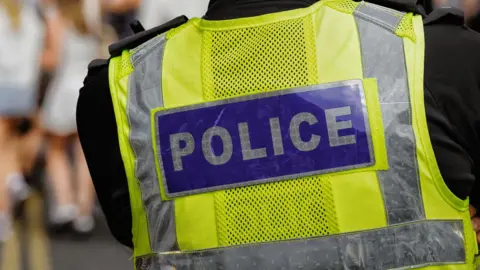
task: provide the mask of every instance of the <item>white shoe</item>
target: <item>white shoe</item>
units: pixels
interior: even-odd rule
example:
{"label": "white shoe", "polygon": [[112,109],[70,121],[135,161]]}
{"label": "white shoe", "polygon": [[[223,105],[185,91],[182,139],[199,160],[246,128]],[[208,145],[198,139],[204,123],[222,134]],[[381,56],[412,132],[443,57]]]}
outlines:
{"label": "white shoe", "polygon": [[81,233],[87,234],[92,232],[95,226],[95,221],[93,217],[91,216],[78,216],[73,222],[73,229],[78,232]]}
{"label": "white shoe", "polygon": [[28,184],[26,182],[24,176],[20,173],[13,173],[8,176],[7,177],[7,186],[10,194],[14,200],[14,202],[18,202],[26,200],[32,193],[32,191]]}
{"label": "white shoe", "polygon": [[0,243],[5,243],[11,237],[12,233],[12,227],[10,218],[5,214],[4,213],[0,213]]}
{"label": "white shoe", "polygon": [[77,215],[77,209],[76,205],[71,204],[67,204],[69,205],[59,206],[55,207],[55,208],[52,212],[50,219],[51,219],[50,222],[54,225],[63,225],[68,223],[74,221]]}

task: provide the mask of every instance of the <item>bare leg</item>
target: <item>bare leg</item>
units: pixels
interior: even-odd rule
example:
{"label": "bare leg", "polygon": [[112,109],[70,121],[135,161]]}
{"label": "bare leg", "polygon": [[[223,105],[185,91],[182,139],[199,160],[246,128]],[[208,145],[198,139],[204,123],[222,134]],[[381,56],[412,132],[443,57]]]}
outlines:
{"label": "bare leg", "polygon": [[79,215],[92,215],[95,199],[95,191],[86,162],[83,151],[80,144],[78,137],[75,137],[75,162],[77,177],[78,185],[77,200],[79,207]]}
{"label": "bare leg", "polygon": [[12,164],[11,163],[11,148],[9,144],[9,141],[12,135],[11,136],[10,124],[8,120],[0,117],[0,212],[9,213],[10,205],[9,197],[7,189],[6,180],[7,176],[11,171]]}
{"label": "bare leg", "polygon": [[7,177],[8,181],[8,186],[11,196],[17,201],[21,201],[27,199],[31,193],[31,189],[27,183],[24,175],[29,175],[33,167],[36,156],[37,156],[42,138],[42,131],[34,126],[28,133],[21,136],[17,137],[16,141],[16,145],[17,167],[17,171],[11,174]]}
{"label": "bare leg", "polygon": [[67,137],[51,135],[49,139],[49,148],[47,154],[47,171],[49,176],[50,182],[54,197],[56,207],[53,211],[52,222],[56,225],[60,225],[72,221],[75,217],[76,213],[72,188],[71,169],[67,154],[67,149],[68,141]]}
{"label": "bare leg", "polygon": [[20,150],[22,143],[22,139],[17,133],[17,125],[12,125],[11,128],[12,134],[9,140],[9,155],[11,159],[10,172],[6,177],[7,185],[7,189],[9,193],[11,201],[10,204],[15,204],[16,202],[26,200],[31,193],[31,191],[25,180],[22,165],[24,157],[21,154]]}
{"label": "bare leg", "polygon": [[18,167],[18,164],[16,156],[15,141],[16,139],[13,130],[14,125],[12,120],[0,117],[0,242],[6,239],[9,233],[10,227],[10,220],[11,204],[9,190],[8,192],[7,178],[11,173],[17,171]]}
{"label": "bare leg", "polygon": [[22,170],[26,174],[30,173],[34,164],[36,158],[40,149],[41,144],[43,139],[43,133],[40,129],[35,126],[29,132],[29,133],[22,137],[20,141],[18,149]]}
{"label": "bare leg", "polygon": [[78,137],[75,137],[74,143],[75,151],[75,162],[78,186],[77,187],[77,201],[79,208],[79,214],[77,219],[74,224],[74,228],[78,231],[83,233],[87,233],[93,230],[94,225],[93,212],[94,205],[95,201],[95,191],[86,162],[83,151],[80,144]]}

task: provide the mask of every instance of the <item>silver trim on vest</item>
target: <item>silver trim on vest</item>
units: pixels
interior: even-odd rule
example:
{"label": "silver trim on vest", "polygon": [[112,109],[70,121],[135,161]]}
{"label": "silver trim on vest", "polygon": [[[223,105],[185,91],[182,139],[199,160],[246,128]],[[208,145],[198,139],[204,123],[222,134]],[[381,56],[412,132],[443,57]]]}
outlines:
{"label": "silver trim on vest", "polygon": [[370,4],[365,2],[361,2],[357,7],[354,13],[356,17],[358,17],[377,25],[382,27],[395,33],[395,31],[402,19],[404,15],[404,13],[377,5]]}
{"label": "silver trim on vest", "polygon": [[138,180],[141,189],[142,199],[147,217],[148,223],[150,245],[152,250],[161,251],[168,251],[173,250],[176,246],[176,237],[174,213],[174,205],[172,201],[162,201],[156,169],[155,162],[155,155],[152,147],[153,143],[151,133],[151,109],[156,108],[163,107],[162,85],[161,68],[163,64],[163,57],[166,40],[164,36],[160,36],[153,39],[136,51],[132,51],[131,58],[134,70],[129,79],[129,85],[127,109],[127,114],[131,129],[129,136],[129,140],[135,156],[135,175]]}
{"label": "silver trim on vest", "polygon": [[[394,224],[425,219],[416,154],[415,136],[412,126],[412,115],[410,105],[410,97],[404,51],[403,40],[390,31],[386,31],[381,27],[365,19],[361,12],[354,12],[359,34],[362,56],[364,77],[377,79],[383,120],[389,167],[388,171],[379,171],[378,175],[383,194],[388,224]],[[383,9],[372,8],[371,16],[383,19],[391,13],[385,13]],[[365,3],[362,7],[374,5]],[[397,18],[396,14],[389,16]]]}
{"label": "silver trim on vest", "polygon": [[465,256],[462,221],[428,221],[424,220],[373,230],[342,234],[332,236],[249,245],[199,251],[195,252],[176,252],[156,254],[137,258],[137,270],[150,270],[167,269],[172,266],[177,270],[251,270],[255,269],[270,270],[285,269],[320,270],[324,269],[333,270],[356,269],[380,270],[389,269],[407,269],[432,265],[464,263]]}

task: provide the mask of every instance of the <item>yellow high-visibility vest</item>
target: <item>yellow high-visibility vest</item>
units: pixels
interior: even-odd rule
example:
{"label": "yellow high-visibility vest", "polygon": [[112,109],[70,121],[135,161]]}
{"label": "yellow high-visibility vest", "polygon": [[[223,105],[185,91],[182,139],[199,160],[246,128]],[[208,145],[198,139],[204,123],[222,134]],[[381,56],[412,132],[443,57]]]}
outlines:
{"label": "yellow high-visibility vest", "polygon": [[133,217],[134,257],[137,270],[178,269],[473,269],[477,246],[468,211],[469,201],[457,198],[447,187],[441,176],[430,141],[425,114],[423,87],[424,62],[424,37],[422,17],[369,3],[347,0],[323,0],[307,8],[254,17],[222,21],[192,20],[111,59],[109,69],[109,78],[122,156],[128,180]]}

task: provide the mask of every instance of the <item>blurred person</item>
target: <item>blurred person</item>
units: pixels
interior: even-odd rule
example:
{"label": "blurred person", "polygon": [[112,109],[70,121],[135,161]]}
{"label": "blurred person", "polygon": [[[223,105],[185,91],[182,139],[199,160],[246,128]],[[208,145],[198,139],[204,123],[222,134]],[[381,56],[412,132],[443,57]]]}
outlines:
{"label": "blurred person", "polygon": [[472,29],[478,32],[480,32],[480,1],[478,0],[463,0],[465,13],[465,17],[467,22],[467,25]]}
{"label": "blurred person", "polygon": [[472,18],[478,14],[480,7],[480,5],[479,0],[461,0],[461,6],[464,12],[466,21],[469,22]]}
{"label": "blurred person", "polygon": [[147,29],[160,25],[169,21],[173,19],[179,15],[177,14],[183,14],[189,18],[200,17],[204,15],[207,9],[208,5],[208,0],[198,0],[194,1],[188,0],[143,0],[140,7],[139,12],[138,18],[142,25]]}
{"label": "blurred person", "polygon": [[108,22],[115,30],[117,36],[121,39],[129,36],[133,34],[130,24],[137,16],[137,10],[142,0],[101,0],[102,8],[105,14],[106,18]]}
{"label": "blurred person", "polygon": [[[61,228],[72,223],[74,230],[80,233],[88,233],[93,230],[95,223],[93,216],[95,194],[76,131],[75,111],[79,88],[85,75],[85,69],[90,61],[99,55],[102,34],[101,33],[102,26],[99,20],[100,15],[91,13],[100,12],[99,3],[95,0],[57,0],[51,10],[50,18],[52,27],[56,30],[51,52],[48,58],[55,70],[46,94],[41,122],[48,135],[47,170],[54,196],[54,204],[50,218],[51,225],[55,228]],[[68,153],[70,142],[73,142],[73,164],[70,163]]]}
{"label": "blurred person", "polygon": [[28,165],[28,157],[33,149],[25,149],[20,137],[22,118],[30,118],[35,113],[40,63],[43,40],[43,24],[37,10],[36,1],[0,0],[0,34],[1,38],[0,47],[0,241],[5,240],[9,234],[12,205],[17,201],[26,199],[31,192],[25,181],[24,172]]}
{"label": "blurred person", "polygon": [[480,8],[480,4],[479,0],[433,0],[433,8],[437,9],[448,6],[453,6],[457,8],[463,12],[465,21],[466,21],[467,25],[474,29],[474,31],[477,27],[478,13]]}

